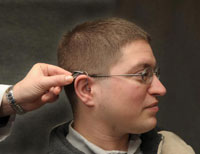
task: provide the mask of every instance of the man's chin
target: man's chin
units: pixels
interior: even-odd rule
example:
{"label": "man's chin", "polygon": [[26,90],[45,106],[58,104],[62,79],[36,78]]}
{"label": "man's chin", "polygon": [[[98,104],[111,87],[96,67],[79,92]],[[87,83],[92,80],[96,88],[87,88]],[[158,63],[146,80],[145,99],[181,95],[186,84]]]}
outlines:
{"label": "man's chin", "polygon": [[139,130],[138,130],[136,134],[142,134],[150,131],[156,127],[157,123],[157,119],[155,117],[151,119],[147,121],[145,121],[147,122],[142,125],[144,126],[141,126]]}
{"label": "man's chin", "polygon": [[149,131],[150,131],[155,128],[157,124],[157,120],[156,117],[153,117],[152,119],[148,121],[146,126],[147,126],[145,131],[142,133],[145,133]]}

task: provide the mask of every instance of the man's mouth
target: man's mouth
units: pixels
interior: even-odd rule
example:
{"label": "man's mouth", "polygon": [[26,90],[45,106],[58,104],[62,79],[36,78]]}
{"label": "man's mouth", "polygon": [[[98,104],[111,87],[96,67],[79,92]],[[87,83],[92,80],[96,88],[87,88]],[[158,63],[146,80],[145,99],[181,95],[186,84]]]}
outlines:
{"label": "man's mouth", "polygon": [[156,103],[153,103],[147,106],[147,108],[149,108],[153,107],[158,106],[158,102],[154,102]]}
{"label": "man's mouth", "polygon": [[151,104],[144,108],[146,109],[153,110],[151,111],[158,112],[159,108],[158,106],[158,102],[155,102]]}

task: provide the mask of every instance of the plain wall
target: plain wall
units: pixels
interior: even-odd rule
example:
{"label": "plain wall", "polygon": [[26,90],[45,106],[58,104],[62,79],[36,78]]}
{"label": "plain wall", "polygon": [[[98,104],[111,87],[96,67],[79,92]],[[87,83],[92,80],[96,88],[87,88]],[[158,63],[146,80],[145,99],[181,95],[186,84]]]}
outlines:
{"label": "plain wall", "polygon": [[[43,62],[53,64],[57,64],[56,57],[56,51],[57,45],[64,31],[70,30],[75,25],[84,21],[104,17],[119,16],[134,21],[145,29],[152,37],[152,47],[154,51],[161,70],[161,80],[166,87],[168,91],[167,95],[160,99],[160,110],[158,116],[158,125],[177,134],[195,149],[198,154],[200,146],[199,142],[200,138],[200,120],[199,116],[200,106],[200,88],[199,84],[200,74],[200,67],[199,63],[200,55],[200,3],[198,0],[194,1],[180,0],[163,0],[159,1],[153,0],[65,0],[12,0],[0,0],[0,83],[9,84],[13,84],[22,79],[33,65],[38,62]],[[37,110],[21,116],[16,115],[16,120],[11,134],[4,142],[0,143],[0,154],[42,154],[46,152],[49,132],[54,125],[70,120],[72,116],[68,101],[63,92],[58,101],[52,104],[48,104]]]}

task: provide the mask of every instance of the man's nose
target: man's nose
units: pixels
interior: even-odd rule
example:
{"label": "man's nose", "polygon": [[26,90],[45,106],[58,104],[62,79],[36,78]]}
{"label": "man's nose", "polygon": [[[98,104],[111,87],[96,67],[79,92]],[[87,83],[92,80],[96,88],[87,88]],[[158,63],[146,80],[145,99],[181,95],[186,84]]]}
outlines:
{"label": "man's nose", "polygon": [[155,74],[153,77],[153,78],[152,82],[149,88],[149,93],[152,95],[160,96],[164,96],[166,93],[166,89],[162,83],[161,82]]}

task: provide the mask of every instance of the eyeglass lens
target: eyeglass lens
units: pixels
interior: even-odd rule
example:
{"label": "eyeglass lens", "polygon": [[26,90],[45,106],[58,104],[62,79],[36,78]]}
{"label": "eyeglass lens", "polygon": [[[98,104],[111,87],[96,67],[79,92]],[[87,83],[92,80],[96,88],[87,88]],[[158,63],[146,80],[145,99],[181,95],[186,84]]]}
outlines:
{"label": "eyeglass lens", "polygon": [[152,67],[148,67],[150,68],[146,68],[142,74],[142,80],[147,83],[150,83],[152,81],[154,73],[159,79],[160,75],[160,70],[157,66],[154,70]]}

